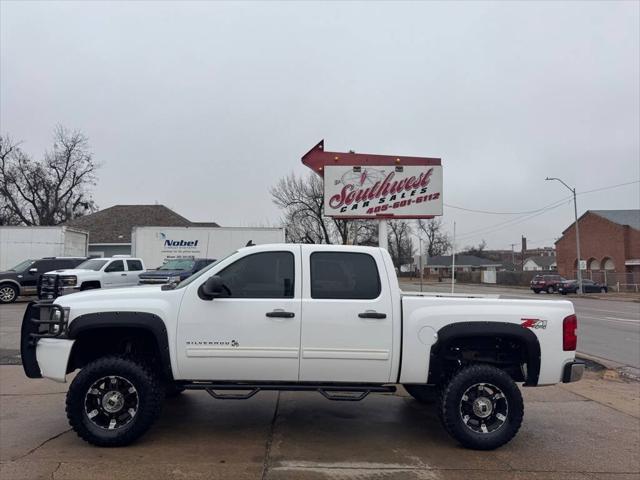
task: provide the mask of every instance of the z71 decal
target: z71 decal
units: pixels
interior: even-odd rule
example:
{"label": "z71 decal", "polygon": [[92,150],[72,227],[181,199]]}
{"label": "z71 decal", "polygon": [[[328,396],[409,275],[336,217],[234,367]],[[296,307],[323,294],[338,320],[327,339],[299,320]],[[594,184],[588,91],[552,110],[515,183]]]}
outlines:
{"label": "z71 decal", "polygon": [[538,329],[546,329],[547,325],[547,321],[546,320],[536,319],[529,319],[523,318],[521,319],[522,321],[521,326],[525,328]]}

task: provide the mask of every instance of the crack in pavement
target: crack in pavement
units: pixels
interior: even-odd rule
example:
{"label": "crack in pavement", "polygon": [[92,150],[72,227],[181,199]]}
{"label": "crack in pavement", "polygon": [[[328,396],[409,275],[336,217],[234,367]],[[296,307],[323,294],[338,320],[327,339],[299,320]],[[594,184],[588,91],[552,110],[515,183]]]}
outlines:
{"label": "crack in pavement", "polygon": [[35,447],[30,450],[26,453],[14,459],[11,460],[13,461],[17,461],[21,460],[30,455],[42,447],[49,442],[58,438],[66,433],[70,432],[72,429],[71,427],[45,440]]}
{"label": "crack in pavement", "polygon": [[272,418],[268,435],[265,447],[265,455],[263,463],[263,468],[261,476],[261,480],[265,480],[268,474],[271,449],[272,444],[274,435],[275,425],[277,418],[279,407],[281,392],[278,390],[276,404],[274,409],[274,413]]}
{"label": "crack in pavement", "polygon": [[55,479],[55,475],[56,473],[60,468],[62,464],[62,462],[58,462],[58,464],[56,468],[51,472],[51,477],[50,475],[51,480],[53,480]]}

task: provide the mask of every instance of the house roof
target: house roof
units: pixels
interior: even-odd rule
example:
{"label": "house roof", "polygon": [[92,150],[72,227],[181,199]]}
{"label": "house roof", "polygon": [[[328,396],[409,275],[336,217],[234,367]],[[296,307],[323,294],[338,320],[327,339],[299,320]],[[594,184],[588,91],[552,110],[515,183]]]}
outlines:
{"label": "house roof", "polygon": [[[471,255],[456,255],[455,259],[456,267],[470,267],[493,266],[500,266],[503,264],[491,260]],[[426,266],[431,267],[452,267],[452,256],[448,256],[442,256],[428,257],[426,260]]]}
{"label": "house roof", "polygon": [[[640,209],[631,209],[627,210],[587,210],[583,215],[579,217],[578,221],[580,221],[589,214],[595,214],[613,223],[620,225],[628,225],[636,230],[640,230]],[[575,225],[573,221],[562,233],[563,235]],[[554,243],[558,243],[559,239]]]}
{"label": "house roof", "polygon": [[110,243],[131,243],[131,236],[132,228],[136,226],[182,226],[219,227],[216,222],[192,222],[184,217],[163,205],[116,205],[114,206],[70,221],[65,224],[89,231],[89,240],[91,244]]}
{"label": "house roof", "polygon": [[550,267],[555,264],[556,264],[556,260],[555,256],[534,256],[526,258],[525,262],[529,261],[533,261],[537,266],[542,267]]}
{"label": "house roof", "polygon": [[622,225],[628,225],[635,229],[640,230],[640,209],[635,209],[631,210],[591,210],[587,211],[604,218],[614,223]]}

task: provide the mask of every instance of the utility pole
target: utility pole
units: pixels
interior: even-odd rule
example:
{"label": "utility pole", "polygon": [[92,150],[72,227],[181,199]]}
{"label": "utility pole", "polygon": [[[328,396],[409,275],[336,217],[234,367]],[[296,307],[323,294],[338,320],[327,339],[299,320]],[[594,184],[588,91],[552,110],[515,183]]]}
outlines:
{"label": "utility pole", "polygon": [[577,211],[576,189],[568,186],[565,182],[558,178],[554,177],[547,177],[545,180],[547,181],[556,180],[562,183],[565,187],[571,191],[573,195],[574,211],[575,226],[576,242],[577,264],[577,271],[578,293],[582,295],[583,289],[581,267],[581,259],[580,244],[579,229]]}
{"label": "utility pole", "polygon": [[423,292],[423,270],[422,257],[423,253],[422,246],[422,239],[423,238],[419,237],[419,260],[420,280],[420,292]]}
{"label": "utility pole", "polygon": [[512,257],[512,263],[515,269],[515,251],[514,249],[516,244],[514,243],[513,243],[509,245],[511,245]]}
{"label": "utility pole", "polygon": [[454,293],[455,285],[455,262],[456,240],[456,222],[454,221],[453,233],[452,252],[452,266],[451,287],[451,293]]}

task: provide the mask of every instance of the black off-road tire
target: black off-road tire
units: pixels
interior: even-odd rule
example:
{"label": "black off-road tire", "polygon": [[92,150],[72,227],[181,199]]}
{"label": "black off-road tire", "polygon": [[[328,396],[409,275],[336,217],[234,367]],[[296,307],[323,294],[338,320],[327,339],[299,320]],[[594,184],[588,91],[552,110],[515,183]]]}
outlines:
{"label": "black off-road tire", "polygon": [[536,294],[540,294],[540,290],[538,289],[533,289],[533,292]]}
{"label": "black off-road tire", "polygon": [[425,385],[414,385],[403,385],[406,391],[417,401],[424,404],[432,404],[437,403],[439,395],[437,387]]}
{"label": "black off-road tire", "polygon": [[[104,447],[114,447],[127,445],[133,442],[147,431],[160,415],[165,392],[158,376],[147,366],[143,363],[127,357],[114,355],[101,358],[85,366],[74,379],[69,388],[66,399],[66,410],[69,423],[79,436],[86,441],[94,445]],[[111,429],[99,426],[88,415],[92,412],[87,412],[91,389],[96,390],[93,386],[102,379],[113,377],[123,379],[135,388],[137,403],[135,413],[126,424]],[[98,418],[104,415],[100,413]]]}
{"label": "black off-road tire", "polygon": [[2,294],[0,294],[0,304],[7,304],[15,302],[18,297],[19,293],[18,289],[16,286],[9,283],[0,284],[0,290],[2,290]]}
{"label": "black off-road tire", "polygon": [[552,286],[548,286],[546,290],[547,294],[553,294],[555,291],[554,287]]}
{"label": "black off-road tire", "polygon": [[[479,364],[465,367],[454,374],[442,390],[439,416],[447,432],[465,447],[478,450],[491,450],[499,447],[509,442],[517,433],[521,425],[524,414],[524,407],[522,398],[519,388],[507,373],[495,367],[488,365]],[[477,418],[473,415],[465,421],[463,411],[469,404],[462,399],[466,395],[469,399],[470,391],[481,388],[486,390],[487,399],[491,402],[492,397],[488,392],[497,390],[504,396],[494,402],[492,412],[497,415],[499,408],[504,420],[493,418],[499,426],[487,432],[474,430],[481,428],[485,421],[489,423],[491,416],[484,419]],[[506,412],[503,405],[507,406]]]}

